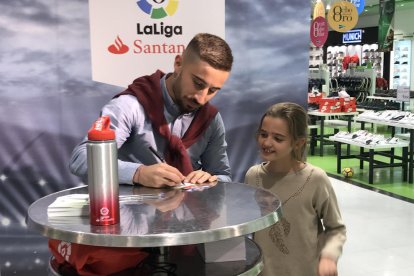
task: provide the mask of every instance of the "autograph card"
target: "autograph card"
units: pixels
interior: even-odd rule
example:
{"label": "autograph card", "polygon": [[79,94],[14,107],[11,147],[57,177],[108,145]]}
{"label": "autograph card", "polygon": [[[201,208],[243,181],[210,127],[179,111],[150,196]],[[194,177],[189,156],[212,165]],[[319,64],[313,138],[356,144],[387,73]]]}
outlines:
{"label": "autograph card", "polygon": [[199,185],[192,183],[184,182],[174,187],[176,189],[182,189],[186,190],[199,187]]}
{"label": "autograph card", "polygon": [[175,186],[174,189],[191,190],[202,190],[213,186],[218,182],[207,183],[197,184],[185,182],[179,185]]}

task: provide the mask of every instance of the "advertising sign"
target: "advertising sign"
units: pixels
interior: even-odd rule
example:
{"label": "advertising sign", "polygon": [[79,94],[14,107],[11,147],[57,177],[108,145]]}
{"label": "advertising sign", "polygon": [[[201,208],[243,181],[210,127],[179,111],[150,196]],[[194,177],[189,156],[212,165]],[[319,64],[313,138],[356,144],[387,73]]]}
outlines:
{"label": "advertising sign", "polygon": [[351,3],[354,4],[357,9],[359,15],[364,11],[365,3],[365,1],[363,0],[350,0]]}
{"label": "advertising sign", "polygon": [[325,8],[323,2],[321,0],[317,0],[317,2],[315,4],[313,12],[313,19],[316,19],[317,17],[321,17],[325,18]]}
{"label": "advertising sign", "polygon": [[397,95],[396,99],[399,101],[409,102],[410,100],[410,91],[408,86],[398,86],[397,89]]}
{"label": "advertising sign", "polygon": [[379,12],[380,14],[378,32],[378,51],[388,52],[393,50],[394,30],[394,22],[395,4],[395,0],[380,0],[380,10]]}
{"label": "advertising sign", "polygon": [[325,18],[321,17],[318,17],[311,21],[310,35],[312,43],[317,47],[322,47],[326,41],[328,36],[328,24]]}
{"label": "advertising sign", "polygon": [[224,38],[225,32],[225,1],[220,0],[198,1],[158,0],[89,0],[92,71],[92,79],[104,83],[125,87],[139,76],[151,74],[159,69],[167,73],[173,70],[174,57],[182,53],[188,43],[195,34],[203,32],[211,33]]}
{"label": "advertising sign", "polygon": [[347,32],[343,34],[343,37],[342,42],[345,44],[357,43],[361,43],[362,41],[362,30],[360,29],[356,29]]}
{"label": "advertising sign", "polygon": [[338,32],[345,32],[350,30],[354,28],[358,21],[358,13],[356,7],[352,3],[344,1],[340,1],[333,4],[331,8],[328,13],[328,22],[330,27],[334,30]]}

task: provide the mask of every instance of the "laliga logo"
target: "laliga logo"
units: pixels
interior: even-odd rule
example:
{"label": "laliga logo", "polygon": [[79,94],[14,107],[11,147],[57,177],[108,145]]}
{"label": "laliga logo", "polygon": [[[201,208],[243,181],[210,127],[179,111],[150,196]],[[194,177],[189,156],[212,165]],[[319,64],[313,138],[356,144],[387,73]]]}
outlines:
{"label": "laliga logo", "polygon": [[[174,15],[177,10],[178,6],[178,0],[140,0],[136,2],[138,6],[142,11],[151,16],[152,19],[160,19],[165,17]],[[152,4],[148,3],[150,2],[154,2]]]}
{"label": "laliga logo", "polygon": [[108,51],[114,54],[124,54],[128,52],[129,51],[129,47],[123,43],[119,36],[117,36],[116,40],[115,38],[115,43],[110,45],[108,48]]}

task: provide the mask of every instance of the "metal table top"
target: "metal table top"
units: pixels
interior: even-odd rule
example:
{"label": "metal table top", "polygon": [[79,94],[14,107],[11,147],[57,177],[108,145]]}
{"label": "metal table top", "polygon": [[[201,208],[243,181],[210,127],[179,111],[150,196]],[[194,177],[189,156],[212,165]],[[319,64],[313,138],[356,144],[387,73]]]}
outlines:
{"label": "metal table top", "polygon": [[203,190],[152,189],[140,186],[120,185],[120,195],[129,195],[146,194],[163,195],[158,199],[150,199],[128,204],[120,204],[120,223],[112,226],[94,226],[89,224],[89,216],[61,217],[48,217],[47,208],[58,197],[69,194],[88,194],[87,186],[78,187],[51,194],[40,199],[31,204],[28,210],[27,223],[29,227],[47,237],[82,244],[118,247],[149,247],[168,246],[203,243],[241,236],[263,229],[276,223],[281,214],[281,203],[275,195],[267,191],[240,183],[232,183],[218,182],[217,184]]}

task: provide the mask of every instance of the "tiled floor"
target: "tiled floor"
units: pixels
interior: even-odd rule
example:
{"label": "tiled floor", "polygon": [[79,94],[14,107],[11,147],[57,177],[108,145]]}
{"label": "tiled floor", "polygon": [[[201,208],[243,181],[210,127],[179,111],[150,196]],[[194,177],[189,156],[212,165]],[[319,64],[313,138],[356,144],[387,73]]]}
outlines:
{"label": "tiled floor", "polygon": [[403,276],[414,275],[414,204],[403,201],[331,178],[335,190],[337,195],[343,218],[347,227],[347,241],[345,245],[343,254],[339,261],[339,276]]}

